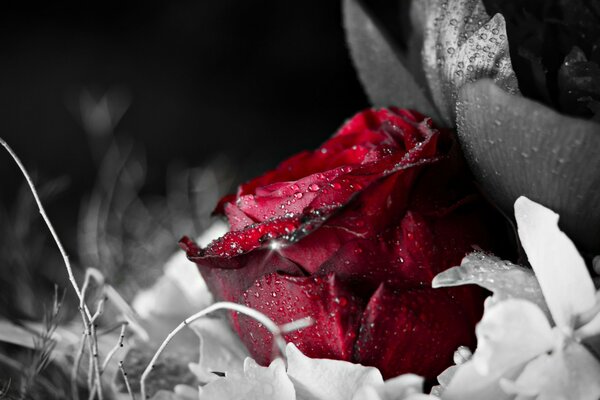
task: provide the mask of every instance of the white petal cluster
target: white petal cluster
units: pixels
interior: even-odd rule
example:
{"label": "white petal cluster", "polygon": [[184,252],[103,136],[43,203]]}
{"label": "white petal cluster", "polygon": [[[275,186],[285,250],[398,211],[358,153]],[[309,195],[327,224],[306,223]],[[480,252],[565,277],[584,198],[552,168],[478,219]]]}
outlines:
{"label": "white petal cluster", "polygon": [[[586,346],[586,341],[600,335],[600,301],[584,261],[569,238],[558,227],[558,214],[524,197],[520,197],[515,204],[515,212],[520,240],[534,271],[549,312],[545,312],[534,302],[521,296],[506,296],[506,291],[500,290],[503,300],[488,301],[482,321],[477,326],[478,347],[469,361],[454,369],[454,375],[442,394],[444,400],[472,399],[509,400],[533,399],[546,400],[597,400],[600,396],[600,362]],[[443,274],[433,283],[448,282],[450,276],[474,276],[462,267],[464,272],[454,270]],[[494,282],[492,273],[487,280]]]}

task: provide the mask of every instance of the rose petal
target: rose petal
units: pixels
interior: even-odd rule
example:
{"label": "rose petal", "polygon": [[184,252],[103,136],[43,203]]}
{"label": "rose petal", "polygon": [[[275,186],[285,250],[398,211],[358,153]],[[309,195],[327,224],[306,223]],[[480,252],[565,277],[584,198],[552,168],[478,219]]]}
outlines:
{"label": "rose petal", "polygon": [[[204,249],[199,250],[198,253],[185,249],[188,254],[188,258],[192,261],[201,260],[208,257],[231,258],[246,253],[263,246],[266,242],[290,235],[298,229],[301,224],[299,218],[295,217],[287,217],[285,218],[278,218],[259,224],[250,225],[241,230],[235,231],[230,231],[220,238],[212,242]],[[228,268],[225,265],[220,268]]]}
{"label": "rose petal", "polygon": [[398,289],[428,286],[440,266],[437,263],[432,233],[427,222],[419,214],[407,212],[398,227],[392,231],[384,232],[380,238],[360,239],[351,241],[343,245],[320,269],[319,273],[335,272],[337,276],[352,287],[354,291],[364,296],[370,296],[379,286],[381,282],[385,282],[387,287]]}
{"label": "rose petal", "polygon": [[304,271],[296,264],[284,257],[275,249],[259,249],[231,258],[208,257],[196,259],[195,261],[203,276],[212,294],[220,301],[237,301],[242,293],[264,275],[274,272],[279,272],[291,276],[301,276],[305,275]]}
{"label": "rose petal", "polygon": [[320,210],[332,207],[337,208],[346,203],[351,195],[382,177],[420,162],[436,154],[436,144],[439,133],[432,125],[429,119],[418,113],[397,109],[383,109],[379,110],[367,110],[358,114],[340,129],[337,134],[314,151],[301,153],[283,162],[276,169],[239,187],[236,205],[254,221],[266,221],[273,218],[302,213],[309,203],[309,210]]}
{"label": "rose petal", "polygon": [[268,186],[257,188],[256,193],[243,195],[238,198],[238,205],[239,209],[255,221],[266,221],[273,218],[286,216],[292,214],[302,214],[305,208],[309,206],[314,199],[321,194],[326,194],[328,190],[332,190],[331,185],[337,178],[347,173],[347,167],[343,166],[314,174],[289,182],[272,184]]}
{"label": "rose petal", "polygon": [[260,367],[254,360],[247,358],[244,363],[244,377],[238,377],[226,378],[215,380],[200,388],[199,400],[229,400],[233,399],[256,400],[296,400],[295,390],[292,383],[287,376],[284,363],[281,359],[277,359],[272,362],[269,367]]}
{"label": "rose petal", "polygon": [[[360,316],[363,308],[360,300],[342,288],[333,275],[318,277],[293,277],[275,274],[270,274],[263,277],[245,292],[240,300],[244,304],[261,312],[280,325],[310,316],[314,321],[314,325],[286,334],[284,339],[293,343],[305,354],[310,357],[331,358],[342,360],[350,360],[360,321]],[[261,325],[248,317],[238,315],[236,328],[241,338],[254,358],[261,364],[267,364],[272,357],[273,347],[272,335]]]}
{"label": "rose petal", "polygon": [[236,199],[234,195],[233,198],[225,197],[229,200],[234,201],[231,203],[225,202],[223,206],[224,212],[226,216],[232,231],[237,231],[242,230],[247,227],[257,222],[257,221],[251,218],[247,215],[234,203]]}
{"label": "rose petal", "polygon": [[515,201],[515,216],[521,243],[535,272],[545,298],[554,320],[559,327],[573,330],[577,316],[593,307],[596,303],[594,284],[588,272],[584,261],[572,242],[558,227],[559,215],[541,205],[521,196]]}
{"label": "rose petal", "polygon": [[[461,223],[452,216],[435,219],[426,219],[417,213],[408,211],[395,229],[381,232],[377,236],[367,239],[359,239],[350,241],[345,244],[321,266],[319,273],[332,272],[356,293],[367,300],[383,281],[389,289],[408,289],[429,286],[434,276],[440,271],[450,267],[472,249],[472,245],[479,244],[486,247],[486,232],[478,233],[477,226],[486,218],[485,213],[467,206],[457,213]],[[482,290],[474,287],[463,287],[449,291],[460,300],[474,325],[479,320],[483,311],[483,300],[485,296]]]}
{"label": "rose petal", "polygon": [[513,393],[534,394],[535,398],[539,400],[569,399],[574,400],[597,400],[600,396],[600,362],[582,346],[576,343],[571,343],[562,351],[556,351],[551,354],[544,354],[529,363],[513,385],[509,380],[503,386]]}
{"label": "rose petal", "polygon": [[286,348],[288,364],[288,375],[294,384],[298,397],[303,399],[326,400],[349,400],[361,386],[383,384],[383,379],[380,373],[376,368],[368,367],[343,361],[307,357],[291,343]]}
{"label": "rose petal", "polygon": [[366,365],[373,365],[380,369],[384,377],[392,377],[408,372],[421,375],[428,379],[433,379],[447,367],[452,364],[452,357],[455,349],[461,345],[473,346],[475,342],[472,326],[462,308],[450,298],[446,292],[438,289],[422,289],[399,292],[393,292],[382,285],[371,298],[364,313],[355,349],[354,361]]}
{"label": "rose petal", "polygon": [[200,357],[198,363],[190,365],[190,369],[198,377],[199,381],[205,383],[217,379],[218,375],[214,374],[214,372],[224,373],[228,376],[233,375],[241,375],[243,371],[243,367],[244,359],[249,355],[240,339],[233,331],[225,320],[213,318],[204,318],[195,321],[188,326],[200,337]]}
{"label": "rose petal", "polygon": [[430,116],[437,121],[440,121],[437,111],[427,96],[427,89],[420,86],[405,66],[393,44],[387,37],[381,26],[358,0],[345,0],[343,4],[344,25],[349,48],[354,64],[371,103],[375,106],[385,106],[396,105],[417,110]]}
{"label": "rose petal", "polygon": [[314,273],[341,248],[346,243],[350,241],[356,237],[356,233],[342,228],[342,229],[326,224],[315,230],[292,245],[286,246],[280,249],[280,254],[300,265],[302,265],[303,269],[309,273]]}
{"label": "rose petal", "polygon": [[458,133],[465,155],[480,186],[507,215],[513,215],[513,206],[516,199],[522,195],[549,207],[561,216],[561,226],[570,238],[584,250],[596,254],[600,253],[600,156],[600,124],[565,116],[529,99],[507,94],[487,79],[471,84],[465,85],[459,95],[457,106],[457,119]]}
{"label": "rose petal", "polygon": [[507,371],[522,364],[551,349],[554,343],[554,336],[547,318],[536,305],[527,301],[518,299],[509,299],[487,309],[481,321],[476,328],[478,342],[477,349],[472,358],[473,365],[482,375],[501,376]]}

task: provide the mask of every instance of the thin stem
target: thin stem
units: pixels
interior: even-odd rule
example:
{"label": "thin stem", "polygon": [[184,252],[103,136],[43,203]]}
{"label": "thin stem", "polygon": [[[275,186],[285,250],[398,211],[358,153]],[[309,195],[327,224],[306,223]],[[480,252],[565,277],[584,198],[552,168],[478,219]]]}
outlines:
{"label": "thin stem", "polygon": [[142,374],[140,381],[140,388],[142,400],[147,399],[146,392],[145,382],[161,354],[176,334],[188,325],[196,320],[216,311],[225,309],[235,311],[246,315],[254,319],[263,325],[266,329],[270,331],[274,338],[275,343],[282,357],[285,358],[285,350],[286,342],[282,335],[281,328],[269,318],[265,315],[251,308],[231,302],[218,302],[189,317],[182,322],[172,331],[168,335],[162,343],[152,358],[150,362]]}
{"label": "thin stem", "polygon": [[123,366],[123,361],[119,361],[119,368],[121,372],[127,391],[128,392],[131,399],[131,400],[135,400],[135,397],[132,391],[130,383],[126,373]]}
{"label": "thin stem", "polygon": [[[75,279],[69,258],[55,230],[47,215],[40,199],[37,191],[30,176],[19,158],[9,145],[0,137],[0,143],[7,151],[11,156],[23,174],[30,189],[37,205],[40,213],[50,232],[60,252],[66,267],[70,283],[71,283],[79,300],[82,301],[81,291],[80,290]],[[90,318],[89,311],[87,309],[88,318]]]}
{"label": "thin stem", "polygon": [[299,330],[310,326],[314,324],[314,319],[310,317],[306,317],[288,323],[280,326],[280,328],[283,333],[287,333]]}
{"label": "thin stem", "polygon": [[104,372],[108,365],[111,359],[118,350],[123,347],[123,343],[127,326],[128,324],[127,322],[123,322],[121,326],[121,330],[117,344],[110,350],[105,359],[102,365],[100,373],[102,374]]}
{"label": "thin stem", "polygon": [[90,345],[90,367],[88,384],[90,388],[90,393],[89,400],[93,400],[97,391],[99,400],[103,400],[102,385],[100,375],[101,371],[100,370],[98,348],[96,329],[96,319],[102,315],[104,307],[104,304],[107,298],[102,296],[98,303],[96,311],[89,323],[89,328],[91,336]]}
{"label": "thin stem", "polygon": [[[85,304],[81,291],[76,281],[70,262],[69,258],[55,230],[46,213],[34,184],[29,174],[20,159],[8,144],[0,137],[0,144],[3,146],[13,159],[22,173],[30,189],[38,208],[39,212],[47,226],[56,244],[63,259],[68,275],[69,280],[78,298],[84,326],[87,325],[87,321],[92,319],[91,314],[88,308]],[[86,334],[90,330],[86,328]]]}
{"label": "thin stem", "polygon": [[79,400],[79,392],[77,382],[78,371],[83,354],[85,345],[86,344],[88,335],[86,334],[87,330],[87,324],[85,330],[82,337],[81,342],[75,357],[73,367],[71,371],[71,389],[72,393],[71,394],[74,400]]}

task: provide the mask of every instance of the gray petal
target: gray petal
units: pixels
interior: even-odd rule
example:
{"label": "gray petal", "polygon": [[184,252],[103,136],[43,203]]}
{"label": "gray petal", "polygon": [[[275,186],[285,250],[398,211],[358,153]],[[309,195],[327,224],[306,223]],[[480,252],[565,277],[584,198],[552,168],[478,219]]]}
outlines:
{"label": "gray petal", "polygon": [[419,0],[413,2],[413,13],[419,16],[424,27],[424,40],[422,52],[423,64],[432,96],[447,125],[454,125],[455,115],[455,106],[458,90],[466,83],[473,82],[483,78],[491,78],[509,93],[519,93],[517,80],[511,63],[504,18],[500,13],[490,19],[481,0]]}
{"label": "gray petal", "polygon": [[359,0],[344,0],[343,5],[344,24],[349,48],[356,69],[371,103],[375,106],[380,106],[384,107],[393,105],[405,108],[413,109],[431,117],[436,122],[440,121],[439,114],[427,97],[425,88],[420,87],[403,63],[400,55],[382,30],[381,26],[372,17]]}
{"label": "gray petal", "polygon": [[457,106],[457,123],[459,139],[466,157],[480,186],[506,214],[512,216],[513,203],[519,196],[523,195],[557,212],[560,216],[560,226],[578,246],[580,251],[600,254],[600,124],[562,115],[541,104],[525,98],[508,94],[498,87],[489,79],[467,85],[460,91]]}
{"label": "gray petal", "polygon": [[520,266],[491,255],[480,252],[476,252],[468,255],[463,259],[460,266],[451,268],[437,275],[432,282],[432,287],[449,287],[470,284],[476,284],[493,292],[495,302],[513,298],[528,300],[539,306],[547,316],[551,316],[536,278],[532,270]]}

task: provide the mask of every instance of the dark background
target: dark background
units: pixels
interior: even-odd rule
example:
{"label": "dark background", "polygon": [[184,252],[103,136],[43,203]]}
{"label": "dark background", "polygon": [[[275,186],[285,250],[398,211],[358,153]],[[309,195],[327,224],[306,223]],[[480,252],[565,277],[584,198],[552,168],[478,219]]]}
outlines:
{"label": "dark background", "polygon": [[[80,99],[83,92],[99,101],[107,91],[130,100],[130,105],[115,129],[116,136],[132,137],[146,153],[148,165],[146,192],[162,192],[166,166],[175,160],[194,166],[217,154],[225,154],[238,172],[236,181],[244,180],[270,167],[294,152],[316,146],[331,134],[347,118],[367,104],[352,67],[345,44],[338,2],[220,1],[109,1],[98,2],[64,1],[34,6],[25,2],[4,3],[0,15],[0,135],[12,146],[39,181],[65,176],[70,182],[59,203],[72,211],[74,220],[81,195],[91,188],[95,175],[94,149],[102,140],[87,134],[81,122]],[[0,156],[1,200],[10,204],[22,178],[8,157]],[[59,209],[51,212],[64,215]]]}
{"label": "dark background", "polygon": [[[94,266],[102,269],[128,298],[138,289],[128,287],[130,281],[143,286],[151,284],[183,234],[192,234],[187,210],[163,215],[162,207],[142,207],[123,189],[111,203],[106,225],[99,232],[105,245],[111,246],[102,262],[89,265],[81,255],[88,250],[78,239],[91,194],[99,187],[98,173],[103,155],[115,139],[121,143],[133,140],[136,158],[145,153],[146,175],[139,193],[142,202],[152,196],[166,196],[169,171],[203,165],[216,156],[224,155],[233,186],[270,168],[294,153],[317,146],[357,111],[368,106],[347,52],[338,1],[305,1],[301,2],[220,0],[140,1],[107,0],[99,2],[73,0],[36,5],[25,2],[3,2],[0,8],[0,136],[10,144],[32,174],[38,187],[60,180],[42,196],[49,215],[72,260],[77,278],[81,282],[83,269]],[[13,318],[39,318],[44,306],[52,299],[54,282],[62,288],[69,287],[61,257],[39,215],[21,174],[4,150],[0,156],[0,314]],[[170,223],[168,236],[163,228]],[[209,208],[217,201],[211,198]]]}

